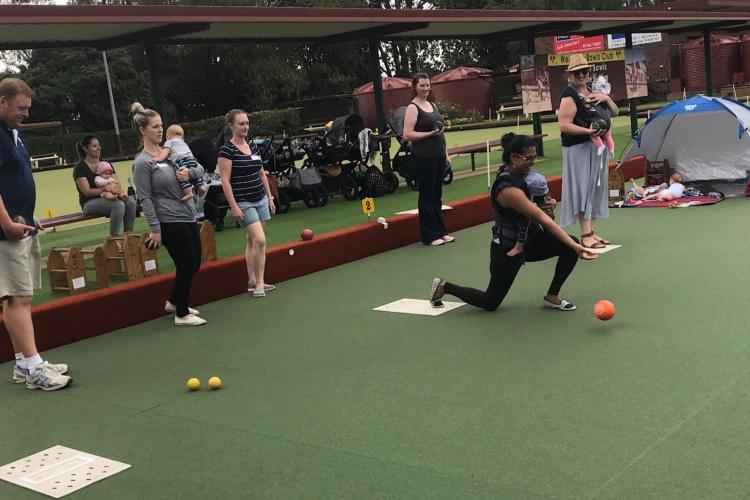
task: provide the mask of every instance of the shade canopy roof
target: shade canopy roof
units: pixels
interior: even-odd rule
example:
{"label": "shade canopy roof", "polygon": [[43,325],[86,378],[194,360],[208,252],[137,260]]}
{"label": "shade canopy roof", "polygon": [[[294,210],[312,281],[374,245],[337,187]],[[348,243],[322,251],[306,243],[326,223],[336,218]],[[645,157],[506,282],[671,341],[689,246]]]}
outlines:
{"label": "shade canopy roof", "polygon": [[639,7],[639,9],[648,10],[659,10],[666,11],[670,10],[681,11],[725,12],[750,11],[750,3],[746,0],[675,0],[657,4]]}
{"label": "shade canopy roof", "polygon": [[611,12],[599,11],[543,11],[457,10],[416,10],[238,7],[212,6],[80,6],[4,5],[0,8],[0,49],[13,49],[55,47],[92,47],[104,49],[142,43],[165,44],[193,44],[259,42],[308,42],[331,43],[354,40],[385,39],[441,39],[462,38],[517,39],[552,35],[645,32],[677,32],[750,28],[750,12],[697,12],[636,10]]}

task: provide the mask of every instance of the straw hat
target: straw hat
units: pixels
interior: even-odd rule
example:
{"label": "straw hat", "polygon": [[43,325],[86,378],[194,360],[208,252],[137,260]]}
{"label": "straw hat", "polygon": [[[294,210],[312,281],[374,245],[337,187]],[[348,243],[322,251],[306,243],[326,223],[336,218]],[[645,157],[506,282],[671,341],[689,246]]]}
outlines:
{"label": "straw hat", "polygon": [[578,53],[570,56],[569,63],[566,71],[571,72],[580,69],[587,68],[591,67],[583,54]]}

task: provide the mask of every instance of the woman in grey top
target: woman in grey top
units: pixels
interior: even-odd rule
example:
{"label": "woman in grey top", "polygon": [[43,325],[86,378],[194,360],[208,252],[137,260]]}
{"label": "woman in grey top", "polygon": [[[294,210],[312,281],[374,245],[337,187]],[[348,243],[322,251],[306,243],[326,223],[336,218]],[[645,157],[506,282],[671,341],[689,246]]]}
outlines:
{"label": "woman in grey top", "polygon": [[134,125],[142,136],[143,149],[134,161],[134,177],[138,199],[150,228],[150,233],[147,239],[147,246],[156,249],[163,243],[175,263],[176,274],[171,295],[165,306],[165,311],[175,314],[175,324],[179,326],[196,326],[205,324],[206,320],[198,316],[198,311],[188,307],[188,301],[192,280],[200,267],[201,259],[201,247],[198,227],[196,223],[196,211],[194,202],[181,202],[183,194],[179,183],[203,176],[203,168],[199,165],[191,169],[182,168],[175,171],[174,166],[166,162],[155,162],[154,158],[160,153],[163,128],[161,117],[155,111],[144,108],[140,103],[134,103],[131,109]]}
{"label": "woman in grey top", "polygon": [[451,163],[447,153],[442,118],[435,105],[428,100],[430,93],[430,79],[426,73],[417,73],[412,80],[412,90],[413,98],[410,104],[406,107],[403,138],[411,142],[412,153],[411,159],[414,163],[419,189],[418,205],[421,237],[423,244],[435,246],[454,241],[454,237],[449,235],[442,219],[442,182],[446,165]]}

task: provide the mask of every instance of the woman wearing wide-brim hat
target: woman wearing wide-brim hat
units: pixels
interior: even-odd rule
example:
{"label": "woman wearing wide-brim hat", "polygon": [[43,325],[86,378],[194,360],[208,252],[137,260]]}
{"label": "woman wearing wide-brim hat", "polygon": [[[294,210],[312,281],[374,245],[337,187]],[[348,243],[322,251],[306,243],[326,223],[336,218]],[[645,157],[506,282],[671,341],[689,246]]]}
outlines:
{"label": "woman wearing wide-brim hat", "polygon": [[581,234],[581,245],[591,248],[602,248],[610,242],[594,233],[594,226],[597,220],[608,217],[608,164],[611,157],[609,152],[599,155],[595,144],[591,141],[591,137],[603,134],[604,130],[594,130],[586,116],[583,99],[587,98],[595,105],[603,103],[607,105],[615,117],[618,113],[618,109],[613,100],[606,94],[592,92],[588,86],[590,66],[583,54],[572,54],[567,69],[569,82],[561,94],[558,116],[558,122],[561,133],[563,157],[562,198],[560,224],[564,227],[579,221]]}

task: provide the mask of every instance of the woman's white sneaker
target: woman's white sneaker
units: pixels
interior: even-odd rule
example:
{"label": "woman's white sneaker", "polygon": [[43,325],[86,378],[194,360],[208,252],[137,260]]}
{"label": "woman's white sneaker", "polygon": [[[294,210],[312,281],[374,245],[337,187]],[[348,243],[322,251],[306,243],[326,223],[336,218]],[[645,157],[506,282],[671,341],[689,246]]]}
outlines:
{"label": "woman's white sneaker", "polygon": [[193,314],[189,314],[183,317],[179,317],[175,316],[174,322],[176,326],[199,326],[208,322],[204,319],[198,316]]}
{"label": "woman's white sneaker", "polygon": [[[177,306],[172,303],[168,300],[165,302],[165,306],[164,308],[165,312],[173,314],[177,312]],[[188,313],[194,315],[199,315],[199,310],[188,307]]]}

